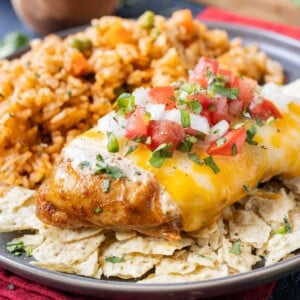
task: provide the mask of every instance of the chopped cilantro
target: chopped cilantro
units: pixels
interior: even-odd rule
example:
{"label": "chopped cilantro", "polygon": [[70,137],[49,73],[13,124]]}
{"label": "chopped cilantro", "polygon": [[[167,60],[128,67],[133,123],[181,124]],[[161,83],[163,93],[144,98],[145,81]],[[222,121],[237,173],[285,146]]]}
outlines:
{"label": "chopped cilantro", "polygon": [[190,105],[193,113],[198,114],[200,114],[201,113],[203,108],[202,107],[201,103],[196,100],[194,100],[190,102]]}
{"label": "chopped cilantro", "polygon": [[240,248],[241,242],[241,241],[239,238],[237,241],[233,243],[231,249],[230,248],[230,253],[237,255],[239,255],[241,252]]}
{"label": "chopped cilantro", "polygon": [[262,126],[264,126],[264,121],[260,119],[256,119],[256,124],[261,127]]}
{"label": "chopped cilantro", "polygon": [[67,92],[68,97],[71,98],[72,96],[72,92],[73,91],[69,90]]}
{"label": "chopped cilantro", "polygon": [[20,256],[24,250],[24,245],[23,241],[18,241],[20,242],[10,242],[6,243],[6,247],[5,247],[7,251],[8,251],[16,256]]}
{"label": "chopped cilantro", "polygon": [[152,153],[152,155],[149,161],[150,165],[156,168],[160,168],[164,162],[166,158],[172,157],[172,152],[170,152],[170,148],[174,147],[173,146],[172,144],[168,144],[164,143],[157,147]]}
{"label": "chopped cilantro", "polygon": [[119,257],[113,256],[105,258],[105,261],[108,262],[115,264],[116,263],[121,263],[125,261],[125,255],[121,256],[123,257]]}
{"label": "chopped cilantro", "polygon": [[110,181],[109,179],[105,179],[102,181],[101,188],[102,186],[102,190],[104,193],[108,193],[110,189]]}
{"label": "chopped cilantro", "polygon": [[195,83],[196,84],[187,83],[183,83],[180,88],[180,90],[185,92],[189,94],[193,94],[198,93],[201,91],[201,88],[199,84]]}
{"label": "chopped cilantro", "polygon": [[224,86],[224,84],[218,81],[215,82],[209,86],[209,90],[214,94],[212,95],[220,95],[225,97],[231,100],[236,100],[238,97],[239,93],[239,89],[235,88],[228,88]]}
{"label": "chopped cilantro", "polygon": [[215,104],[211,104],[208,106],[208,110],[211,112],[213,112],[214,111],[216,107],[215,108]]}
{"label": "chopped cilantro", "polygon": [[284,221],[284,225],[282,227],[281,226],[277,232],[279,234],[283,234],[292,233],[292,229],[288,219],[286,215],[283,220]]}
{"label": "chopped cilantro", "polygon": [[138,143],[144,143],[146,141],[146,137],[147,136],[143,135],[142,136],[134,138],[132,140]]}
{"label": "chopped cilantro", "polygon": [[29,257],[33,256],[32,255],[33,248],[31,247],[27,247],[26,250],[26,255]]}
{"label": "chopped cilantro", "polygon": [[188,153],[188,155],[189,159],[193,161],[195,163],[201,166],[203,165],[203,163],[198,155],[194,153]]}
{"label": "chopped cilantro", "polygon": [[83,161],[79,163],[79,167],[82,169],[91,165],[92,164],[88,161]]}
{"label": "chopped cilantro", "polygon": [[104,162],[104,160],[102,156],[100,155],[102,154],[97,154],[96,157],[97,161],[102,162]]}
{"label": "chopped cilantro", "polygon": [[126,156],[127,156],[136,150],[138,147],[139,146],[135,145],[133,146],[129,146],[129,147],[125,155]]}
{"label": "chopped cilantro", "polygon": [[97,207],[95,208],[94,209],[94,213],[98,214],[102,212],[102,208],[101,207]]}
{"label": "chopped cilantro", "polygon": [[110,132],[107,132],[107,137],[108,141],[107,146],[107,150],[110,152],[118,152],[119,150],[119,146],[118,141],[114,133]]}
{"label": "chopped cilantro", "polygon": [[259,144],[255,141],[253,139],[257,132],[256,126],[252,125],[247,129],[246,133],[247,137],[246,138],[246,142],[251,145],[256,145]]}
{"label": "chopped cilantro", "polygon": [[190,127],[191,123],[190,117],[190,113],[189,111],[185,109],[181,109],[180,111],[181,115],[181,122],[183,127],[185,128]]}
{"label": "chopped cilantro", "polygon": [[96,164],[96,168],[95,168],[93,173],[94,175],[101,174],[106,174],[111,176],[112,178],[117,179],[124,177],[126,177],[122,170],[119,168],[115,166],[110,166],[104,162],[104,161],[101,155],[99,153],[96,157],[98,161]]}
{"label": "chopped cilantro", "polygon": [[231,149],[232,155],[236,155],[237,153],[237,145],[234,143],[233,142]]}
{"label": "chopped cilantro", "polygon": [[220,170],[219,168],[215,163],[212,157],[213,156],[209,156],[205,158],[204,159],[204,164],[212,169],[215,174],[221,171]]}
{"label": "chopped cilantro", "polygon": [[177,149],[180,151],[185,153],[190,152],[193,146],[197,141],[196,137],[188,135],[184,138],[184,139],[179,145]]}
{"label": "chopped cilantro", "polygon": [[247,183],[243,185],[244,190],[245,189],[248,194],[251,194],[252,193],[249,185]]}

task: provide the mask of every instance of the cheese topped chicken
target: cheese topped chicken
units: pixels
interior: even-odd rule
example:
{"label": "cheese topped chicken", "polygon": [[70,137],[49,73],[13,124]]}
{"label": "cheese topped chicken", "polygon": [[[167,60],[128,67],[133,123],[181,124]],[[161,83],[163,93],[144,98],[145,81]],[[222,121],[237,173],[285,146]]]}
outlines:
{"label": "cheese topped chicken", "polygon": [[203,57],[191,73],[188,82],[176,82],[171,86],[149,89],[139,88],[131,94],[127,93],[121,94],[115,104],[116,110],[100,119],[97,126],[78,137],[63,149],[62,158],[37,193],[37,215],[43,222],[57,226],[74,228],[96,226],[111,230],[134,230],[150,235],[173,239],[179,238],[181,229],[188,232],[200,229],[218,218],[225,208],[253,191],[259,183],[267,181],[276,175],[286,179],[300,176],[300,107],[298,99],[265,90],[260,91],[255,81],[245,77],[235,77],[228,71],[219,68],[217,62]]}

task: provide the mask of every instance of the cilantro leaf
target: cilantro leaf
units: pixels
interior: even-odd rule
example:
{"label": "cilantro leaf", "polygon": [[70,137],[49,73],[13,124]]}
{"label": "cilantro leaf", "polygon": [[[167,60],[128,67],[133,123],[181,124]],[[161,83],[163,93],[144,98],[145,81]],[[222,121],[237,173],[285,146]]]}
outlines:
{"label": "cilantro leaf", "polygon": [[92,164],[88,161],[83,161],[79,163],[79,167],[82,169],[91,165]]}
{"label": "cilantro leaf", "polygon": [[125,255],[124,255],[121,257],[113,256],[105,258],[105,261],[108,262],[115,264],[116,263],[121,263],[125,261]]}
{"label": "cilantro leaf", "polygon": [[172,153],[170,150],[173,146],[172,144],[168,144],[164,143],[157,147],[152,153],[152,155],[149,161],[150,165],[156,168],[160,168],[164,162],[166,158],[172,157]]}
{"label": "cilantro leaf", "polygon": [[203,165],[203,164],[200,158],[197,154],[193,153],[188,153],[188,155],[189,159],[193,161],[195,163],[201,166]]}
{"label": "cilantro leaf", "polygon": [[255,141],[253,139],[257,132],[256,126],[252,125],[247,129],[246,133],[247,137],[246,138],[246,142],[251,145],[256,145],[259,144]]}
{"label": "cilantro leaf", "polygon": [[233,243],[231,249],[230,248],[230,253],[237,255],[239,255],[241,252],[240,248],[241,242],[241,241],[239,238],[237,241]]}
{"label": "cilantro leaf", "polygon": [[221,171],[220,170],[219,168],[215,163],[212,157],[213,156],[209,156],[205,158],[204,159],[204,164],[212,169],[215,174]]}
{"label": "cilantro leaf", "polygon": [[215,95],[220,95],[225,97],[231,100],[235,100],[238,98],[239,94],[239,89],[235,88],[229,88],[225,87],[223,83],[217,81],[210,85],[209,90]]}
{"label": "cilantro leaf", "polygon": [[24,246],[24,245],[23,241],[18,241],[20,242],[10,242],[6,243],[5,249],[16,256],[20,256],[22,253],[23,252],[25,251]]}
{"label": "cilantro leaf", "polygon": [[135,146],[130,146],[127,151],[125,155],[126,156],[127,156],[136,150],[138,147],[137,145],[133,145]]}
{"label": "cilantro leaf", "polygon": [[203,108],[200,102],[196,100],[192,100],[190,103],[191,108],[193,113],[198,114],[200,114],[201,113]]}
{"label": "cilantro leaf", "polygon": [[101,207],[97,207],[95,208],[94,209],[94,213],[98,214],[102,212],[102,208]]}
{"label": "cilantro leaf", "polygon": [[284,225],[282,227],[281,226],[277,232],[279,234],[283,234],[292,233],[292,228],[286,215],[283,220],[284,221]]}

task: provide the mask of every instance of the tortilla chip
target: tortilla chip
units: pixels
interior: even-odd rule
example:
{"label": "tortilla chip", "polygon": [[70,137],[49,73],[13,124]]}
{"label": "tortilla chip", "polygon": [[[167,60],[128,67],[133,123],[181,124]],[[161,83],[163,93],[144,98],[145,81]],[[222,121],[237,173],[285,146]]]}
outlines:
{"label": "tortilla chip", "polygon": [[[125,279],[137,278],[141,277],[154,267],[160,260],[160,256],[156,256],[150,255],[146,256],[137,254],[125,254],[118,258],[116,262],[111,257],[105,256],[103,258],[103,263],[102,267],[104,276],[109,277],[117,277]],[[115,255],[114,258],[117,258]]]}
{"label": "tortilla chip", "polygon": [[40,221],[35,215],[35,207],[32,203],[31,205],[25,206],[22,207],[17,210],[17,212],[9,211],[1,211],[0,214],[0,232],[11,232],[19,230],[25,230],[38,229],[42,227],[43,225]]}
{"label": "tortilla chip", "polygon": [[17,186],[12,188],[3,196],[5,197],[0,198],[0,211],[12,212],[17,210],[28,203],[27,202],[35,203],[34,202],[33,196],[35,195],[36,191],[27,189],[20,187]]}
{"label": "tortilla chip", "polygon": [[122,241],[127,240],[133,238],[137,236],[137,233],[133,231],[117,231],[116,233],[115,231],[115,236],[118,241]]}
{"label": "tortilla chip", "polygon": [[262,247],[267,241],[270,235],[271,227],[265,223],[262,219],[257,216],[254,212],[250,211],[237,210],[233,212],[232,218],[229,222],[230,235],[230,239],[233,241],[239,239],[244,243],[249,243],[257,248]]}
{"label": "tortilla chip", "polygon": [[239,272],[243,272],[251,270],[252,266],[257,262],[261,259],[257,256],[252,254],[252,247],[246,244],[241,242],[240,245],[240,252],[241,253],[237,254],[232,253],[232,248],[233,244],[228,240],[224,237],[222,247],[219,249],[218,254],[219,260],[222,264],[224,262],[229,267]]}
{"label": "tortilla chip", "polygon": [[101,232],[103,230],[99,228],[93,228],[71,229],[65,229],[53,226],[45,225],[45,227],[44,228],[40,230],[40,232],[50,239],[55,240],[57,240],[61,242],[67,242],[65,243],[81,240],[95,235]]}
{"label": "tortilla chip", "polygon": [[94,251],[96,251],[105,238],[104,234],[99,234],[95,236],[83,239],[83,240],[67,243],[62,243],[61,241],[48,238],[39,246],[33,250],[32,255],[36,260],[44,263],[73,265],[73,264],[85,261]]}
{"label": "tortilla chip", "polygon": [[266,199],[258,197],[253,197],[249,200],[245,206],[246,209],[249,210],[257,211],[260,216],[269,224],[273,223],[281,223],[285,216],[287,216],[290,211],[294,209],[295,205],[295,202],[291,194],[287,194],[284,189],[280,189],[280,193],[277,193],[278,197],[277,199]]}
{"label": "tortilla chip", "polygon": [[125,253],[140,253],[144,255],[172,255],[176,250],[181,249],[187,246],[189,246],[193,243],[193,239],[184,238],[179,241],[168,241],[164,239],[160,238],[147,237],[143,236],[138,236],[129,240],[114,242],[104,250],[104,256],[121,256]]}
{"label": "tortilla chip", "polygon": [[214,268],[201,268],[197,269],[194,273],[181,275],[177,274],[166,274],[158,275],[152,274],[150,275],[146,278],[137,282],[138,283],[148,284],[171,283],[177,283],[193,281],[197,281],[209,279],[216,278],[224,277],[228,275],[228,267],[225,265],[219,265]]}
{"label": "tortilla chip", "polygon": [[210,267],[214,267],[215,263],[217,263],[217,261],[218,257],[215,251],[210,247],[209,246],[199,247],[195,245],[196,246],[192,246],[189,252],[188,256],[187,261],[192,264],[196,264],[198,266]]}
{"label": "tortilla chip", "polygon": [[267,245],[266,252],[267,252],[266,259],[266,265],[269,265],[275,263],[279,261],[287,255],[300,248],[300,231],[295,231],[297,232],[288,233],[283,235],[281,234],[276,234],[272,236]]}

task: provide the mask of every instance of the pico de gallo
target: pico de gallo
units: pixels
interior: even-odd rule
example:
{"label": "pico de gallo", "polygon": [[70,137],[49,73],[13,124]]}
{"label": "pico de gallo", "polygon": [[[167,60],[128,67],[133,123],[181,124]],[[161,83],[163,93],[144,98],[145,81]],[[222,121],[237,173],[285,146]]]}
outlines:
{"label": "pico de gallo", "polygon": [[[194,162],[199,163],[199,158],[192,154],[193,145],[199,143],[204,145],[208,156],[206,160],[214,171],[218,171],[212,159],[213,155],[232,156],[240,154],[243,150],[245,142],[252,145],[258,144],[253,139],[256,133],[256,128],[253,124],[247,129],[242,120],[253,119],[260,126],[282,116],[278,108],[269,100],[261,96],[257,88],[257,82],[247,77],[234,76],[230,71],[224,70],[220,67],[217,61],[202,57],[192,72],[191,70],[188,82],[179,81],[170,86],[155,87],[149,90],[140,88],[132,93],[124,93],[119,96],[114,104],[118,111],[110,119],[108,130],[108,152],[118,152],[118,136],[123,136],[137,144],[130,147],[128,153],[134,152],[139,142],[147,145],[152,152],[152,156],[149,162],[153,167],[160,167],[166,158],[172,157],[174,151],[185,152]],[[237,119],[242,122],[237,124],[231,121]]]}

